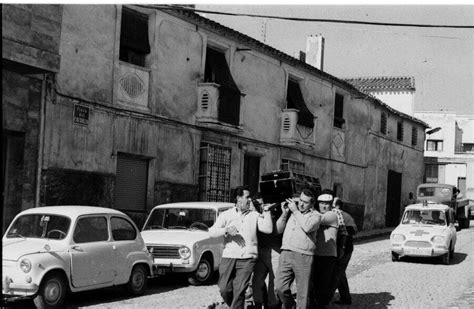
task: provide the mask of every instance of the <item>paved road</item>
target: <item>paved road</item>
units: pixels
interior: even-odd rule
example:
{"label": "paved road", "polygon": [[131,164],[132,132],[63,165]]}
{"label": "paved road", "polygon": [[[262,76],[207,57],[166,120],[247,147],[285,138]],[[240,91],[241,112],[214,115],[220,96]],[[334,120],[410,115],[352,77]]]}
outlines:
{"label": "paved road", "polygon": [[[471,221],[471,229],[458,231],[458,241],[451,265],[444,265],[430,259],[416,258],[405,259],[399,262],[391,262],[388,236],[356,244],[354,254],[348,269],[348,276],[354,303],[347,308],[474,308],[474,221]],[[68,308],[137,308],[141,309],[150,308],[206,308],[210,305],[221,301],[216,285],[196,287],[188,285],[184,277],[170,277],[162,279],[155,279],[150,282],[148,291],[144,296],[135,298],[127,298],[120,288],[112,288],[89,292],[78,293],[71,296],[68,302]],[[34,308],[32,301],[21,301],[11,308]],[[331,305],[331,308],[340,308],[344,306]]]}

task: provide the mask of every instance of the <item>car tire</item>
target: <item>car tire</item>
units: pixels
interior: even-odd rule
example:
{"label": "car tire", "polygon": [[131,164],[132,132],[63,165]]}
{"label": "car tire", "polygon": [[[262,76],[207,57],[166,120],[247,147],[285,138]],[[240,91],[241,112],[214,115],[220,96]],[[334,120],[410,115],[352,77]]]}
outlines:
{"label": "car tire", "polygon": [[142,265],[137,265],[133,267],[130,277],[129,281],[127,284],[127,291],[131,294],[136,296],[143,295],[145,292],[147,284],[147,277],[148,277],[146,268]]}
{"label": "car tire", "polygon": [[392,261],[395,262],[399,261],[399,254],[395,253],[396,252],[391,252],[392,257]]}
{"label": "car tire", "polygon": [[212,278],[213,272],[213,266],[212,264],[207,257],[202,257],[198,264],[197,268],[192,274],[188,280],[190,284],[195,285],[203,285],[209,283]]}
{"label": "car tire", "polygon": [[441,260],[442,264],[449,265],[450,263],[450,259],[451,261],[450,257],[451,255],[449,251],[448,253],[447,253],[442,256],[441,255]]}
{"label": "car tire", "polygon": [[36,307],[40,309],[44,309],[63,308],[67,292],[66,284],[64,278],[61,274],[57,273],[52,273],[45,276],[42,281],[37,295],[33,300]]}

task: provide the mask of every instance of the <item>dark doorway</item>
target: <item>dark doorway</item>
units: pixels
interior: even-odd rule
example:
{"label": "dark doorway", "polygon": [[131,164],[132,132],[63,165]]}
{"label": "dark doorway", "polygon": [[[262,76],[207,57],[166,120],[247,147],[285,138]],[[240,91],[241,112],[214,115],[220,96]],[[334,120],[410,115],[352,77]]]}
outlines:
{"label": "dark doorway", "polygon": [[146,201],[147,189],[148,167],[148,160],[118,153],[117,163],[115,193],[114,208],[123,211],[131,217],[140,228],[144,222],[146,214]]}
{"label": "dark doorway", "polygon": [[400,220],[401,195],[401,188],[402,174],[391,170],[389,170],[388,174],[387,189],[386,210],[385,225],[388,227],[393,227],[398,225]]}
{"label": "dark doorway", "polygon": [[255,194],[258,190],[259,180],[259,175],[260,157],[251,155],[245,154],[244,161],[244,185],[247,185],[249,187],[251,194]]}

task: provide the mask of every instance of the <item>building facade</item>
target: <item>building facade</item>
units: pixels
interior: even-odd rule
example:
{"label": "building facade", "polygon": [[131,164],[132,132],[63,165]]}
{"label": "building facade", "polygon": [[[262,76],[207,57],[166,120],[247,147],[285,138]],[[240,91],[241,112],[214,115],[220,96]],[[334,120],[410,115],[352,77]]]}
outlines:
{"label": "building facade", "polygon": [[450,184],[456,186],[467,199],[474,200],[474,115],[458,115],[454,112],[444,111],[431,111],[429,112],[416,112],[415,116],[429,124],[434,129],[432,134],[427,134],[425,145],[425,170],[424,181],[429,182]]}
{"label": "building facade", "polygon": [[247,36],[191,12],[140,5],[64,5],[59,48],[60,68],[51,83],[54,90],[44,101],[44,133],[39,146],[42,151],[39,173],[38,205],[65,204],[89,204],[115,208],[125,211],[140,224],[149,210],[156,204],[190,200],[230,200],[232,187],[246,183],[256,192],[260,175],[284,167],[320,179],[323,188],[333,188],[349,205],[360,226],[365,229],[398,224],[401,207],[401,197],[423,179],[423,145],[426,123],[392,108],[376,98],[366,95],[350,84]]}

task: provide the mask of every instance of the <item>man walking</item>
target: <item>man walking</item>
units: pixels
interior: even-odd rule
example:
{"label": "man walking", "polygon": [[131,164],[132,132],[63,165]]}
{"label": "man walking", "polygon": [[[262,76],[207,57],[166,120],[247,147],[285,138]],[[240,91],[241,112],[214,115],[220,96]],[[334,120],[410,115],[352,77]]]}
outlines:
{"label": "man walking", "polygon": [[295,304],[291,291],[291,283],[296,280],[297,294],[297,308],[305,309],[310,307],[310,301],[311,271],[313,263],[314,252],[316,245],[316,236],[321,220],[321,214],[314,209],[315,197],[313,192],[308,189],[304,189],[301,194],[297,203],[294,199],[287,199],[288,206],[282,205],[283,215],[277,220],[277,228],[279,233],[283,232],[282,244],[277,276],[276,279],[276,288],[283,307],[287,309],[294,308]]}
{"label": "man walking", "polygon": [[247,187],[239,187],[235,189],[236,197],[236,206],[220,214],[215,223],[209,230],[210,237],[217,237],[224,236],[224,246],[221,263],[219,267],[219,276],[218,287],[225,303],[232,309],[243,309],[245,301],[245,293],[250,281],[258,253],[257,248],[257,230],[266,233],[272,233],[272,223],[270,214],[265,207],[262,215],[255,211],[250,211],[250,206],[249,191]]}

